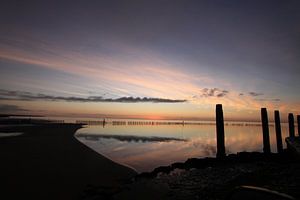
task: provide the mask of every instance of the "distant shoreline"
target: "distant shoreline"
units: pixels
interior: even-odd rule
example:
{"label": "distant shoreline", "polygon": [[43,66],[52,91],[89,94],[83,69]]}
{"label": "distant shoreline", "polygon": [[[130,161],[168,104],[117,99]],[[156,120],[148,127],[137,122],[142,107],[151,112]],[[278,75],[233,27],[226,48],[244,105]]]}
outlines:
{"label": "distant shoreline", "polygon": [[[56,119],[72,119],[76,122],[76,119],[95,119],[99,120],[99,121],[104,119],[109,120],[127,120],[132,121],[130,120],[135,120],[140,121],[138,120],[145,121],[185,121],[189,122],[193,121],[198,122],[211,122],[215,121],[215,118],[202,118],[182,117],[183,118],[166,117],[158,119],[149,118],[145,117],[141,117],[135,116],[136,117],[125,116],[104,115],[101,114],[93,116],[68,116],[60,115],[62,116],[52,115],[40,115],[20,114],[0,114],[0,118],[3,117],[21,117],[38,118],[49,119],[47,120]],[[227,122],[240,122],[257,123],[261,123],[261,119],[234,119],[230,118],[226,119],[225,117],[224,121]],[[288,123],[287,119],[283,118],[281,123]],[[274,123],[275,121],[271,119],[270,119],[269,123]]]}

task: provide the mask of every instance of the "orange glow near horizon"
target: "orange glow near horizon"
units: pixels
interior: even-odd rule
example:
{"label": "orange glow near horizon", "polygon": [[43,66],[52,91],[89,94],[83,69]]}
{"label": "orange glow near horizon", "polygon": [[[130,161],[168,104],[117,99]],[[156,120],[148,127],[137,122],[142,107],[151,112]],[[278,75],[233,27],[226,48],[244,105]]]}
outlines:
{"label": "orange glow near horizon", "polygon": [[[175,104],[138,103],[79,103],[38,101],[37,101],[7,101],[3,103],[14,105],[19,105],[20,108],[24,108],[28,109],[14,114],[22,114],[64,117],[82,117],[121,118],[133,118],[155,120],[173,119],[180,120],[214,120],[215,116],[215,104],[204,108],[202,107],[198,107],[191,103]],[[233,120],[256,121],[260,121],[260,108],[248,110],[236,110],[235,107],[231,107],[224,104],[223,107],[225,120]],[[270,121],[274,119],[272,114],[273,110],[274,109],[268,108]],[[281,114],[283,121],[286,114],[288,113],[281,110]]]}
{"label": "orange glow near horizon", "polygon": [[[258,114],[261,107],[266,107],[270,110],[279,109],[282,113],[295,112],[299,112],[300,108],[300,102],[263,100],[261,101],[252,96],[246,95],[240,96],[241,92],[233,88],[231,83],[221,79],[217,81],[205,74],[201,75],[196,75],[187,71],[172,68],[171,64],[158,56],[144,53],[142,59],[128,62],[108,57],[97,57],[91,56],[88,60],[84,57],[76,52],[62,50],[62,49],[49,48],[43,47],[42,50],[52,52],[55,56],[58,50],[59,53],[66,56],[52,58],[32,54],[21,49],[11,49],[8,51],[4,49],[0,54],[0,58],[8,60],[8,61],[33,65],[47,69],[53,70],[59,73],[66,73],[84,77],[100,88],[113,91],[113,95],[120,97],[129,96],[180,99],[184,99],[188,102],[171,104],[167,103],[97,103],[50,101],[8,101],[2,100],[2,103],[9,105],[15,105],[20,107],[24,110],[19,112],[46,115],[86,116],[109,115],[135,117],[150,119],[164,119],[168,118],[183,119],[213,118],[215,105],[221,103],[227,111],[227,116],[232,119],[240,118],[254,120],[259,118]],[[204,96],[200,93],[205,86],[214,84],[221,85],[225,88],[230,88],[230,92],[221,97],[215,96]],[[60,89],[54,86],[48,88],[29,80],[24,79],[24,85],[39,91],[49,90],[51,92],[59,92]],[[66,93],[70,95],[88,95],[81,92],[72,92],[67,89],[61,89],[61,93]],[[133,54],[137,54],[138,49],[128,48]],[[89,90],[89,87],[77,86],[85,90]],[[108,92],[100,92],[105,95]],[[71,87],[68,83],[67,87]]]}
{"label": "orange glow near horizon", "polygon": [[[257,5],[250,6],[241,2],[233,6],[222,5],[195,1],[188,4],[183,1],[177,4],[171,3],[167,6],[159,5],[151,1],[122,5],[122,9],[115,3],[98,1],[93,3],[78,3],[70,5],[63,2],[58,5],[51,3],[55,11],[55,15],[45,2],[26,3],[27,6],[11,3],[3,3],[0,39],[0,113],[33,114],[52,116],[122,116],[155,119],[214,119],[215,104],[223,104],[225,118],[259,120],[261,107],[265,107],[273,114],[273,110],[279,110],[284,116],[288,113],[300,114],[299,72],[299,51],[295,46],[298,40],[298,19],[297,9],[289,9],[294,7],[274,3],[274,9],[268,5]],[[252,15],[249,9],[259,9],[263,11]],[[287,15],[278,15],[281,10]],[[238,16],[240,20],[233,20]]]}

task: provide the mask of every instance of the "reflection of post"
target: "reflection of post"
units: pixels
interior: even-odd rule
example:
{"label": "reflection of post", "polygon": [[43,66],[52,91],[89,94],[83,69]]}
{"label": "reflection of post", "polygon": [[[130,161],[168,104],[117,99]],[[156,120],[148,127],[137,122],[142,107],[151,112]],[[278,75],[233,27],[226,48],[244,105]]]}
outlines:
{"label": "reflection of post", "polygon": [[105,118],[103,120],[103,128],[104,128],[106,123]]}
{"label": "reflection of post", "polygon": [[262,122],[263,136],[263,149],[264,153],[270,153],[270,147],[269,132],[268,117],[267,113],[267,109],[265,108],[261,108],[261,118]]}
{"label": "reflection of post", "polygon": [[297,115],[297,119],[298,129],[298,136],[300,136],[300,115]]}
{"label": "reflection of post", "polygon": [[274,112],[275,118],[274,116],[275,120],[275,125],[276,135],[277,147],[277,151],[278,153],[282,153],[283,151],[282,138],[281,131],[280,116],[279,112],[280,111],[276,110]]}
{"label": "reflection of post", "polygon": [[225,155],[225,150],[224,133],[224,122],[223,115],[222,104],[217,104],[216,107],[216,132],[217,140],[217,157],[224,157]]}
{"label": "reflection of post", "polygon": [[292,113],[289,113],[288,117],[289,125],[289,135],[292,139],[293,138],[295,137],[294,126],[294,117]]}

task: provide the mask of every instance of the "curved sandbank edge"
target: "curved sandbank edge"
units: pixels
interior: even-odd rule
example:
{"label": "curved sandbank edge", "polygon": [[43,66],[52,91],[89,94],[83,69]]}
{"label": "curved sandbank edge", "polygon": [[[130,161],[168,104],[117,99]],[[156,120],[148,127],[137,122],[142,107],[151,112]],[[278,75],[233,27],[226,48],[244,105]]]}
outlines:
{"label": "curved sandbank edge", "polygon": [[135,171],[112,161],[84,145],[75,138],[74,133],[83,125],[73,124],[42,124],[40,125],[21,127],[22,126],[1,128],[0,131],[6,132],[13,131],[20,131],[25,133],[19,136],[0,139],[0,157],[1,161],[0,169],[3,173],[0,183],[4,191],[1,196],[11,199],[17,199],[27,197],[34,199],[80,199],[84,190],[90,185],[105,187],[118,187],[119,184],[129,180],[136,175]]}

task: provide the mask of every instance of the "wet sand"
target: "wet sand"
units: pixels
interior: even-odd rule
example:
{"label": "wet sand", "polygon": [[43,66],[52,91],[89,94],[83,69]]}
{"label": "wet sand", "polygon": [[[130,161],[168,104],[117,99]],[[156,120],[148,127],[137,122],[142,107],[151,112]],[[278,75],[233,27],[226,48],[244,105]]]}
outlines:
{"label": "wet sand", "polygon": [[90,149],[80,142],[73,135],[82,125],[70,124],[46,124],[42,125],[24,126],[21,125],[13,127],[7,126],[0,127],[0,132],[23,132],[24,134],[17,136],[0,138],[0,199],[84,199],[90,184],[94,187],[109,188],[118,188],[120,184],[123,184],[136,175],[135,171],[112,161]]}

